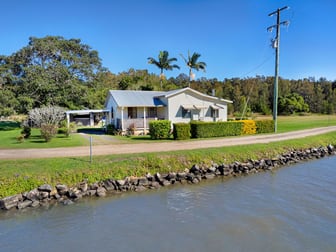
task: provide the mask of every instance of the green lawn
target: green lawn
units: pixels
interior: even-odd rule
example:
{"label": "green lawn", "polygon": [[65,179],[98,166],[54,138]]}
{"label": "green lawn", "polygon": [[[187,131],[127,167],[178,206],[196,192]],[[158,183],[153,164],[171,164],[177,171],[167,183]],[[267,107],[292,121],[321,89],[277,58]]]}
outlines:
{"label": "green lawn", "polygon": [[59,134],[49,142],[45,142],[45,140],[40,137],[40,131],[37,129],[32,129],[30,138],[26,139],[22,142],[17,141],[17,137],[21,135],[21,128],[11,130],[0,130],[0,148],[15,148],[19,149],[28,148],[43,148],[66,147],[70,147],[88,145],[88,140],[77,134],[73,134],[68,137],[62,134]]}
{"label": "green lawn", "polygon": [[278,133],[293,131],[307,129],[315,128],[319,127],[334,126],[336,125],[336,115],[310,115],[308,116],[279,116],[278,119]]}

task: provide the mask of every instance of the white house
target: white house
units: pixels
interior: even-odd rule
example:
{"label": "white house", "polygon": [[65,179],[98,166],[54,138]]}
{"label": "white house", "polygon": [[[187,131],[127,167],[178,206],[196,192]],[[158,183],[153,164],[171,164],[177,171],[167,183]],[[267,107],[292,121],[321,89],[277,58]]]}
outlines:
{"label": "white house", "polygon": [[135,129],[138,132],[146,133],[149,128],[149,122],[153,120],[159,120],[164,119],[169,120],[173,123],[180,122],[190,122],[191,120],[210,121],[227,121],[227,104],[233,102],[231,101],[204,94],[190,88],[185,88],[176,90],[164,92],[165,91],[142,91],[120,90],[110,90],[105,103],[105,111],[109,111],[107,120],[107,124],[111,124],[123,132],[131,128]]}

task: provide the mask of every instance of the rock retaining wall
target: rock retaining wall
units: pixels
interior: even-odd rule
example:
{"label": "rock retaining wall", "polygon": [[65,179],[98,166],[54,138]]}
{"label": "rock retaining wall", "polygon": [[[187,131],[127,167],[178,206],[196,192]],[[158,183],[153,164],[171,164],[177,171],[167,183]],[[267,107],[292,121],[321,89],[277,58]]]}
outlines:
{"label": "rock retaining wall", "polygon": [[336,154],[335,148],[330,144],[326,147],[313,148],[302,151],[294,151],[283,154],[271,159],[249,160],[243,163],[239,162],[235,162],[231,164],[219,164],[213,163],[210,165],[194,165],[190,168],[182,172],[173,172],[166,174],[148,174],[142,177],[127,177],[121,180],[109,179],[91,184],[88,184],[85,180],[75,187],[68,187],[67,185],[59,184],[54,187],[48,184],[42,185],[28,192],[3,198],[0,201],[0,209],[8,210],[13,208],[22,209],[29,207],[36,207],[47,204],[60,203],[66,205],[72,204],[83,197],[94,197],[92,196],[102,197],[109,193],[118,193],[132,191],[138,192],[153,189],[157,189],[161,187],[184,183],[196,184],[204,180],[213,179],[217,177],[223,177],[236,176],[270,170],[280,166],[288,165],[300,162],[304,160],[316,159]]}

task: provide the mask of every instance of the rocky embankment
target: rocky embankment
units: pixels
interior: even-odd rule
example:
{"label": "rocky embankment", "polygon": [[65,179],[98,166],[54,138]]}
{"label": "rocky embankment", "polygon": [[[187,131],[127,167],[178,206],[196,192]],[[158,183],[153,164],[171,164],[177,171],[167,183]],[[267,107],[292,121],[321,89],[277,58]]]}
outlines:
{"label": "rocky embankment", "polygon": [[249,160],[243,163],[239,162],[235,162],[231,164],[219,164],[213,163],[210,165],[194,165],[190,168],[182,172],[173,172],[166,174],[148,174],[142,177],[127,177],[121,180],[109,179],[91,184],[84,181],[73,187],[68,187],[67,185],[59,184],[54,187],[47,184],[41,186],[28,192],[7,197],[0,199],[0,208],[5,210],[14,209],[23,209],[29,207],[37,207],[43,205],[60,203],[66,205],[72,204],[83,197],[94,197],[92,196],[102,197],[109,193],[119,193],[131,191],[139,192],[151,189],[157,189],[161,187],[184,183],[196,184],[204,180],[213,179],[217,177],[225,177],[245,175],[262,171],[271,170],[278,167],[292,164],[307,160],[315,159],[336,154],[335,146],[329,145],[326,147],[313,148],[301,151],[294,151],[280,155],[271,159]]}

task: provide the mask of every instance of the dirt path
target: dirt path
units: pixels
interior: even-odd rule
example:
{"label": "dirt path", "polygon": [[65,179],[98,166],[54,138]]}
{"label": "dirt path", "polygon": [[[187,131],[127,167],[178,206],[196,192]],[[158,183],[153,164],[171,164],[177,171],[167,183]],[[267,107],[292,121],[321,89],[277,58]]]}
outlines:
{"label": "dirt path", "polygon": [[[291,139],[300,138],[336,131],[336,126],[332,126],[326,127],[284,133],[261,135],[257,135],[238,137],[223,138],[217,139],[218,138],[196,141],[179,141],[147,143],[118,144],[102,145],[92,146],[93,155],[125,154],[130,153],[158,152],[169,151],[186,150],[216,147],[262,143],[266,143]],[[88,156],[90,155],[89,145],[84,147],[53,148],[45,149],[0,149],[0,159],[19,159],[36,158],[59,157],[65,157]]]}

